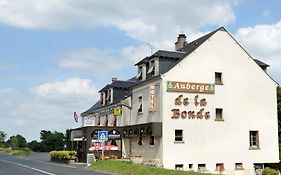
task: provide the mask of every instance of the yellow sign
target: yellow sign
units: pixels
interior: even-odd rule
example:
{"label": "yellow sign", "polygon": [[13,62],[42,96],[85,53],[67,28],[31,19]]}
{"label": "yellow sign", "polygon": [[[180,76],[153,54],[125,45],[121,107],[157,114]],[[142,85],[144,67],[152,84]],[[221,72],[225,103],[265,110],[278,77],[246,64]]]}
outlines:
{"label": "yellow sign", "polygon": [[167,81],[167,91],[176,92],[186,92],[203,93],[214,94],[215,90],[215,85],[213,84],[198,83],[184,82],[171,81]]}
{"label": "yellow sign", "polygon": [[114,108],[113,114],[116,116],[121,116],[122,115],[122,111],[121,108]]}

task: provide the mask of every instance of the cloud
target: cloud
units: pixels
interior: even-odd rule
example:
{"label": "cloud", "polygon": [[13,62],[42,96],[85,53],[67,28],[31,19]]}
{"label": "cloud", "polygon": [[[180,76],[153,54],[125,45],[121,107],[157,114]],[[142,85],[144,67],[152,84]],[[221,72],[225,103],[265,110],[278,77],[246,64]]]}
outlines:
{"label": "cloud", "polygon": [[30,89],[30,91],[36,95],[38,95],[41,97],[52,97],[59,98],[63,96],[68,96],[83,97],[92,96],[96,94],[97,90],[94,86],[91,80],[89,79],[72,78],[66,81],[58,81],[54,82],[46,83],[43,84]]}
{"label": "cloud", "polygon": [[209,25],[215,25],[215,26],[228,24],[234,22],[235,16],[230,5],[239,3],[238,1],[230,0],[215,0],[211,1],[201,0],[180,0],[176,2],[159,0],[150,1],[146,0],[142,1],[119,1],[105,0],[101,1],[97,0],[47,0],[15,0],[11,1],[7,0],[0,1],[0,22],[4,24],[30,29],[59,30],[67,30],[75,28],[93,28],[97,26],[112,27],[124,31],[127,35],[132,37],[141,41],[150,42],[156,40],[161,40],[166,39],[171,35],[168,33],[177,33],[183,30],[187,32],[202,27]]}
{"label": "cloud", "polygon": [[281,19],[280,21],[274,24],[268,25],[257,25],[253,27],[241,28],[239,29],[235,35],[235,37],[242,45],[253,57],[270,64],[269,73],[271,75],[278,81],[281,82],[281,77],[280,79],[281,71],[281,59],[280,61],[281,55],[281,46],[280,42],[281,38]]}
{"label": "cloud", "polygon": [[[0,89],[0,93],[1,97],[8,97],[4,99],[0,98],[0,102],[3,107],[0,112],[1,115],[3,111],[6,117],[0,117],[0,122],[1,130],[5,130],[10,135],[14,135],[20,133],[30,141],[34,139],[39,139],[39,132],[44,129],[52,131],[56,130],[57,131],[63,132],[68,128],[78,127],[81,123],[75,124],[73,117],[73,112],[77,112],[79,114],[90,108],[95,103],[98,98],[98,90],[90,79],[71,78],[67,80],[48,82],[31,88],[26,92],[18,92],[13,89]],[[5,105],[3,106],[2,101]]]}

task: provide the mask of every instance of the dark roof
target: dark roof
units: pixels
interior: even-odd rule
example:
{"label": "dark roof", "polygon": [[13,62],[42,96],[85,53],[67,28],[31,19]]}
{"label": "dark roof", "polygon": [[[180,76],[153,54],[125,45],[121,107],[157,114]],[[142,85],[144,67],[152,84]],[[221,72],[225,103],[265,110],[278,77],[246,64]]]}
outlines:
{"label": "dark roof", "polygon": [[165,58],[182,58],[184,54],[184,52],[167,51],[164,50],[159,50],[152,55],[148,57],[146,57],[137,63],[136,62],[135,66],[140,64],[148,62],[150,58],[156,57]]}
{"label": "dark roof", "polygon": [[116,80],[111,83],[112,84],[107,85],[98,92],[100,92],[108,89],[109,88],[119,88],[123,89],[128,90],[128,91],[121,93],[115,93],[113,96],[113,102],[109,104],[105,105],[101,105],[100,102],[101,101],[98,101],[91,107],[87,110],[85,112],[81,113],[81,116],[84,116],[89,114],[98,109],[113,105],[118,103],[122,100],[126,98],[126,96],[129,96],[129,88],[138,82],[134,81],[124,81]]}
{"label": "dark roof", "polygon": [[128,81],[130,80],[126,81],[116,80],[114,81],[110,84],[107,85],[98,92],[100,92],[106,90],[110,88],[122,88],[126,89],[135,84],[137,82],[133,81]]}
{"label": "dark roof", "polygon": [[259,66],[264,67],[269,67],[269,65],[257,59],[254,59],[254,60]]}

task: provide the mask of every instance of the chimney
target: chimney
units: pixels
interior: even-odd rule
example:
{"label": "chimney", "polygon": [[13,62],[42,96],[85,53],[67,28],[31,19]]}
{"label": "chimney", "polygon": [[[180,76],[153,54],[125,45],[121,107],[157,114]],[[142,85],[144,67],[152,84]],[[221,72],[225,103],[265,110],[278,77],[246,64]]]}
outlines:
{"label": "chimney", "polygon": [[177,37],[177,42],[175,44],[175,50],[177,51],[181,51],[182,49],[187,43],[185,34],[179,34],[178,39]]}
{"label": "chimney", "polygon": [[112,79],[112,83],[113,83],[118,80],[117,79],[117,78],[113,77]]}

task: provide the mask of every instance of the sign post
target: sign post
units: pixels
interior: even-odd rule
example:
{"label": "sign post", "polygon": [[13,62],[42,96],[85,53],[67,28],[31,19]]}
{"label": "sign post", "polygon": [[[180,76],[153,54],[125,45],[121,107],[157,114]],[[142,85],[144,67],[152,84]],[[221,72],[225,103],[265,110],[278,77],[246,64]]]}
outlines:
{"label": "sign post", "polygon": [[102,145],[102,160],[104,160],[104,147],[105,145],[104,144],[106,140],[107,142],[108,138],[108,131],[98,131],[98,139],[100,143],[101,141]]}

